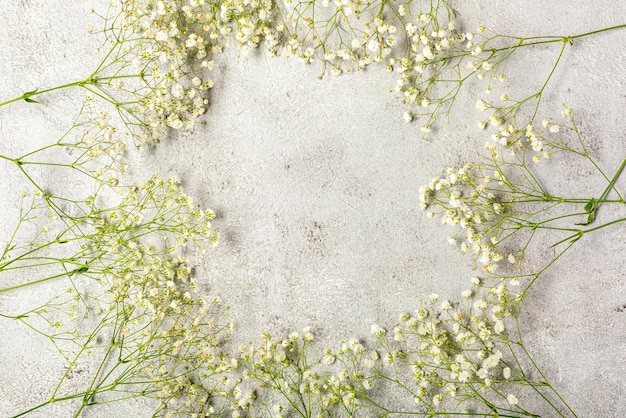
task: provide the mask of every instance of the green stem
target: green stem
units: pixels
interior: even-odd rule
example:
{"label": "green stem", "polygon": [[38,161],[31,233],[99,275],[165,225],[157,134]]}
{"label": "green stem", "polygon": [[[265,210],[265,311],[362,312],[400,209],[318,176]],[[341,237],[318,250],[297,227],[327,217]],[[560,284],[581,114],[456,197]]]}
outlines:
{"label": "green stem", "polygon": [[97,85],[97,80],[91,77],[84,80],[74,82],[61,85],[54,87],[41,90],[37,89],[29,92],[26,92],[20,96],[0,103],[0,107],[22,100],[29,101],[34,101],[30,98],[36,96],[46,93],[62,89],[73,87],[84,87],[88,85]]}
{"label": "green stem", "polygon": [[87,271],[88,267],[84,266],[79,268],[54,275],[40,279],[5,288],[0,289],[0,293],[3,293],[19,289],[25,287],[45,282],[63,277],[70,277],[75,274],[80,273]]}
{"label": "green stem", "polygon": [[597,34],[614,30],[626,28],[626,24],[622,24],[614,26],[588,32],[572,36],[569,37],[572,39],[576,39]]}
{"label": "green stem", "polygon": [[[556,395],[563,404],[570,412],[575,418],[577,415],[565,400],[559,393],[550,383],[545,375],[542,371],[538,366],[524,345],[522,339],[522,335],[520,327],[518,318],[514,318],[516,319],[517,330],[519,339],[518,345],[522,350],[533,366],[537,371],[540,375],[543,380],[541,383],[549,387],[552,392]],[[556,410],[559,415],[564,416],[543,394],[541,394],[544,399]]]}
{"label": "green stem", "polygon": [[[619,177],[626,166],[626,158],[622,163],[613,177],[606,188],[603,192],[600,198],[601,199],[596,200],[596,202],[603,202],[603,200],[608,194],[611,189],[614,188],[614,185],[618,178]],[[615,190],[618,195],[619,195],[619,191]],[[623,200],[620,201],[623,203]]]}
{"label": "green stem", "polygon": [[[555,247],[567,241],[571,241],[570,246],[584,235],[584,234],[598,230],[612,225],[626,221],[626,218],[620,218],[589,229],[583,230],[582,229],[572,230],[577,232],[571,235],[560,241],[550,246]],[[564,230],[571,230],[569,229],[561,229]]]}
{"label": "green stem", "polygon": [[533,275],[533,278],[529,284],[525,288],[521,294],[523,299],[527,295],[530,288],[534,283],[540,276],[545,271],[555,263],[559,259],[574,245],[575,241],[573,241],[564,249],[553,259],[545,266],[538,272]]}
{"label": "green stem", "polygon": [[[570,36],[542,36],[523,38],[525,37],[500,36],[502,37],[515,39],[519,41],[517,45],[505,47],[484,49],[484,52],[502,52],[514,48],[547,44],[574,40],[609,31],[622,29],[626,28],[626,24],[621,24],[619,25],[613,26],[592,31]],[[536,41],[525,43],[526,40],[534,40],[537,39]]]}
{"label": "green stem", "polygon": [[553,75],[563,55],[565,49],[567,45],[571,38],[563,38],[562,40],[563,44],[558,56],[553,66],[553,67],[544,83],[540,89],[535,95],[538,100],[532,117],[530,121],[532,123],[534,120],[538,111],[542,96],[544,91],[546,87]]}

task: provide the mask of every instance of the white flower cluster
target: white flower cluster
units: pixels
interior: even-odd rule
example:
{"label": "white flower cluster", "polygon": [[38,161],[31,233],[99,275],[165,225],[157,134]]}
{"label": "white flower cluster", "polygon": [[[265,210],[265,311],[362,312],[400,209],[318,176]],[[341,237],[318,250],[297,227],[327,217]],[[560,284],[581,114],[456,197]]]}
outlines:
{"label": "white flower cluster", "polygon": [[[537,129],[531,124],[520,130],[512,124],[498,126],[498,130],[485,145],[489,153],[479,162],[445,169],[442,175],[435,177],[419,190],[420,207],[427,212],[428,218],[439,214],[443,224],[459,227],[459,231],[449,238],[451,245],[458,245],[462,253],[471,253],[486,272],[494,273],[502,259],[511,264],[517,264],[522,254],[505,248],[503,242],[523,229],[534,230],[544,227],[551,227],[550,212],[555,206],[555,202],[566,203],[567,199],[554,197],[547,193],[542,185],[539,174],[533,171],[534,163],[551,157],[556,152],[570,152],[588,158],[583,143],[575,150],[561,134],[573,134],[581,139],[570,110],[566,108],[562,115],[570,120],[570,124],[560,124],[544,120],[541,128]],[[585,201],[578,199],[570,203]]]}
{"label": "white flower cluster", "polygon": [[361,342],[355,339],[343,341],[338,350],[326,349],[319,356],[311,347],[314,337],[310,329],[306,327],[302,333],[294,333],[283,339],[272,340],[269,334],[264,334],[263,339],[257,346],[251,344],[240,346],[240,356],[239,364],[243,369],[244,380],[242,386],[255,388],[255,404],[248,403],[231,405],[233,410],[255,416],[263,411],[273,411],[275,417],[288,417],[292,412],[313,416],[352,416],[363,404],[363,394],[372,388],[375,366],[381,362],[377,351],[367,350]]}
{"label": "white flower cluster", "polygon": [[[49,280],[70,288],[41,306],[28,311],[37,313],[35,320],[27,319],[29,326],[47,336],[72,367],[98,358],[101,363],[99,370],[103,377],[97,392],[116,400],[115,392],[124,386],[124,397],[136,390],[162,401],[162,411],[199,411],[216,393],[205,386],[210,379],[215,380],[230,370],[231,364],[221,350],[220,345],[232,326],[227,321],[226,310],[217,299],[206,301],[198,296],[188,259],[180,254],[188,242],[198,246],[215,244],[217,238],[211,226],[212,212],[200,209],[186,194],[176,179],[161,179],[155,175],[139,186],[115,187],[120,194],[119,201],[109,207],[103,207],[103,201],[111,200],[110,188],[101,183],[95,194],[82,202],[73,202],[76,208],[82,208],[82,215],[54,212],[41,234],[26,247],[13,245],[12,254],[4,252],[0,272],[12,270],[12,263],[17,268],[30,268],[33,274],[40,274],[39,264],[44,261]],[[42,211],[46,215],[57,197],[38,194],[22,216],[31,217]],[[4,260],[7,255],[14,256],[13,260]],[[64,387],[64,376],[58,386]],[[62,272],[55,275],[53,268]]]}
{"label": "white flower cluster", "polygon": [[[430,411],[444,411],[452,405],[457,411],[460,405],[467,409],[488,411],[479,399],[488,399],[497,404],[499,386],[510,378],[512,372],[504,353],[509,353],[509,337],[505,325],[507,318],[514,312],[519,301],[516,295],[510,292],[505,283],[485,290],[482,294],[478,292],[482,287],[474,284],[472,291],[468,291],[467,302],[461,303],[441,302],[436,294],[430,296],[415,313],[401,316],[399,324],[395,325],[392,337],[378,337],[385,348],[389,365],[378,371],[383,374],[387,371],[404,365],[410,367],[415,390],[416,402]],[[480,392],[480,397],[472,396]]]}
{"label": "white flower cluster", "polygon": [[[203,246],[207,241],[213,245],[217,243],[217,235],[213,232],[211,221],[215,215],[209,210],[202,210],[184,191],[178,179],[174,178],[165,179],[159,178],[156,174],[138,186],[117,187],[116,191],[121,195],[122,199],[118,205],[108,209],[99,211],[100,215],[93,220],[103,240],[100,244],[106,247],[115,246],[115,240],[121,240],[145,236],[147,231],[156,233],[166,245],[170,241],[174,240],[167,249],[171,253],[175,253],[182,244],[193,243],[203,250]],[[108,252],[115,253],[115,247]],[[97,200],[93,197],[91,201]],[[112,243],[107,241],[113,239]]]}
{"label": "white flower cluster", "polygon": [[[434,208],[440,212],[442,224],[458,226],[463,233],[460,232],[450,239],[451,244],[458,245],[463,254],[470,252],[474,254],[475,259],[483,265],[483,269],[490,272],[495,272],[498,264],[504,257],[502,253],[496,250],[496,246],[499,242],[505,226],[501,219],[512,215],[510,202],[504,200],[499,190],[505,185],[504,178],[500,172],[491,172],[487,174],[481,165],[466,164],[459,168],[450,167],[445,170],[444,176],[433,178],[429,184],[420,187],[420,201],[422,210]],[[435,212],[429,211],[426,216],[435,217]]]}
{"label": "white flower cluster", "polygon": [[278,12],[282,19],[282,24],[277,27],[287,35],[283,47],[278,49],[276,45],[268,45],[271,52],[279,55],[299,57],[304,63],[310,63],[317,59],[337,74],[352,68],[362,69],[373,62],[380,62],[391,53],[393,47],[398,41],[397,28],[394,22],[393,14],[383,17],[384,2],[365,2],[349,0],[330,2],[325,0],[319,4],[315,2],[298,2],[286,1],[284,6]]}
{"label": "white flower cluster", "polygon": [[[504,123],[505,119],[498,114],[498,112],[493,112],[489,118],[490,122],[497,130],[485,145],[495,156],[504,151],[511,155],[532,153],[532,161],[536,163],[544,159],[549,159],[553,154],[556,149],[564,148],[564,141],[558,135],[562,127],[567,131],[575,131],[575,126],[568,126],[545,119],[541,123],[541,128],[529,122],[522,128],[516,127],[514,121]],[[573,124],[571,109],[565,108],[562,112],[562,117]],[[486,102],[479,100],[476,106],[484,111],[492,108]],[[486,127],[488,122],[483,122],[481,126]]]}
{"label": "white flower cluster", "polygon": [[139,0],[122,4],[121,19],[114,20],[115,29],[122,33],[119,47],[121,51],[116,58],[118,62],[112,68],[122,67],[134,84],[141,84],[133,92],[135,98],[128,109],[128,125],[139,125],[141,133],[135,134],[141,142],[158,142],[165,128],[186,129],[193,127],[195,120],[206,111],[208,104],[207,91],[213,87],[213,81],[205,72],[212,69],[212,56],[221,50],[226,28],[219,25],[219,16],[232,16],[226,4],[221,10],[215,10],[210,3],[203,1],[158,0]]}
{"label": "white flower cluster", "polygon": [[409,50],[404,57],[390,59],[390,69],[394,69],[400,76],[394,91],[402,94],[403,102],[408,105],[425,108],[442,104],[436,98],[434,88],[448,63],[449,57],[460,50],[464,50],[463,42],[472,34],[457,32],[455,22],[451,21],[443,28],[433,15],[427,14],[421,14],[412,22],[408,22],[405,28],[409,45]]}
{"label": "white flower cluster", "polygon": [[[90,248],[107,252],[100,263],[90,263],[90,270],[101,268],[104,274],[99,280],[109,277],[110,286],[107,291],[109,313],[102,311],[103,318],[111,318],[120,330],[125,345],[120,355],[133,365],[132,379],[148,379],[149,393],[161,402],[161,409],[166,417],[168,411],[192,413],[207,409],[211,398],[219,396],[219,392],[205,387],[207,380],[217,380],[230,370],[232,365],[222,351],[220,345],[232,326],[227,322],[225,312],[218,299],[206,301],[198,296],[188,260],[180,255],[180,249],[189,242],[199,246],[206,242],[213,244],[218,240],[211,227],[212,212],[199,209],[186,194],[176,179],[162,180],[155,175],[137,187],[127,187],[120,191],[125,193],[119,206],[101,212],[101,217],[96,220],[97,231],[90,243]],[[124,326],[117,324],[123,319]]]}

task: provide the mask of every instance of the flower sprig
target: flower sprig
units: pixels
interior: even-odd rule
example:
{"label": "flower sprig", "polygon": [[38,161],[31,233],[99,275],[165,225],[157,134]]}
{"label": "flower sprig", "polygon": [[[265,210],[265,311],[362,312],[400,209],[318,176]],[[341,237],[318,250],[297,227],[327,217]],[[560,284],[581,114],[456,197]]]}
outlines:
{"label": "flower sprig", "polygon": [[[479,110],[490,112],[489,118],[479,123],[482,128],[492,124],[497,129],[515,122],[516,117],[522,118],[523,122],[517,121],[520,125],[535,125],[546,89],[568,49],[581,40],[592,36],[625,29],[626,24],[621,24],[592,31],[569,35],[552,35],[528,37],[497,33],[481,25],[476,35],[471,37],[466,46],[471,49],[471,56],[462,57],[469,74],[487,82],[485,89],[485,95],[478,100],[476,106]],[[508,93],[505,87],[496,87],[496,84],[503,84],[508,78],[509,64],[512,57],[527,48],[532,48],[539,46],[554,47],[554,61],[538,87],[532,87],[525,89],[520,98],[515,98]],[[485,98],[491,95],[498,98],[489,100]],[[467,76],[457,78],[464,82]],[[492,94],[493,89],[499,90]]]}
{"label": "flower sprig", "polygon": [[[25,201],[16,231],[44,216],[48,224],[35,240],[20,245],[21,234],[16,233],[4,249],[0,262],[1,293],[19,293],[26,289],[46,283],[57,289],[56,296],[39,306],[21,307],[19,312],[1,312],[2,318],[18,321],[49,340],[68,365],[48,401],[22,412],[27,413],[61,401],[79,402],[76,416],[86,406],[139,396],[155,397],[164,405],[160,409],[167,410],[182,397],[190,399],[179,408],[196,409],[201,399],[205,402],[218,382],[211,383],[211,377],[225,372],[230,366],[219,347],[231,328],[226,312],[217,299],[206,301],[198,295],[188,259],[181,253],[190,243],[196,246],[213,245],[217,238],[211,227],[212,212],[198,209],[175,179],[163,180],[155,176],[138,186],[116,187],[121,199],[112,207],[102,207],[100,201],[104,196],[95,195],[75,204],[85,211],[80,215],[56,214],[49,205],[50,199],[39,194]],[[94,362],[91,380],[84,390],[77,393],[69,392],[68,380],[74,371]]]}
{"label": "flower sprig", "polygon": [[[458,231],[448,239],[454,245],[458,245],[461,252],[471,254],[485,273],[499,277],[496,270],[500,264],[507,263],[515,267],[511,277],[519,278],[528,277],[532,279],[527,286],[526,291],[540,274],[585,234],[609,227],[626,219],[619,217],[598,224],[594,222],[600,205],[624,205],[623,194],[614,186],[626,163],[622,164],[611,178],[605,173],[588,152],[583,136],[575,122],[571,109],[566,108],[563,112],[564,121],[556,122],[544,120],[539,128],[529,125],[523,128],[517,128],[510,124],[499,131],[486,143],[487,152],[479,161],[445,169],[444,174],[434,178],[420,189],[421,206],[429,218],[440,215],[442,223],[457,227]],[[606,186],[592,195],[569,197],[558,195],[551,191],[542,178],[542,169],[550,158],[561,157],[565,155],[583,160],[606,182]],[[564,246],[555,258],[539,271],[529,272],[521,271],[523,258],[532,241],[543,232],[550,233],[553,248]]]}
{"label": "flower sprig", "polygon": [[327,348],[319,353],[314,344],[314,335],[307,326],[301,333],[295,332],[282,339],[272,339],[269,334],[264,334],[262,341],[258,344],[240,345],[238,365],[243,377],[237,397],[240,400],[232,405],[233,415],[247,414],[251,416],[289,416],[293,413],[303,417],[314,416],[353,416],[363,410],[375,410],[379,409],[367,401],[367,394],[372,388],[374,376],[374,366],[380,359],[377,351],[369,350],[357,339],[343,340],[338,350]]}

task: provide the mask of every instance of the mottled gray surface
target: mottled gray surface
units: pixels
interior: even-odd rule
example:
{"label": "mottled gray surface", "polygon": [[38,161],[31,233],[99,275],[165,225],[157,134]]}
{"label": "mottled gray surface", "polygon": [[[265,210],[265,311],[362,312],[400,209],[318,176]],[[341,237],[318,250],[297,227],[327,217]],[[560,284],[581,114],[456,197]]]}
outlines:
{"label": "mottled gray surface", "polygon": [[[222,237],[221,244],[196,263],[200,286],[230,304],[240,340],[255,338],[266,329],[278,334],[310,325],[330,345],[342,337],[366,336],[372,323],[391,325],[402,312],[414,309],[416,297],[434,292],[453,298],[466,288],[471,271],[467,262],[445,240],[451,231],[427,218],[418,210],[418,188],[447,164],[472,157],[487,139],[476,127],[480,116],[473,106],[483,87],[473,87],[462,96],[448,123],[424,142],[416,124],[404,124],[401,104],[387,91],[395,82],[393,75],[375,70],[317,80],[318,68],[255,53],[238,59],[233,52],[216,61],[215,82],[205,126],[200,126],[193,135],[162,142],[154,151],[144,156],[135,170],[180,176],[190,193],[219,214],[215,226]],[[626,415],[626,264],[626,226],[619,225],[603,234],[587,237],[541,278],[527,302],[523,323],[526,343],[553,382],[581,417],[620,417]],[[0,23],[0,101],[31,89],[82,79],[97,60],[90,53],[98,43],[84,33],[89,5],[69,0],[49,2],[2,0]],[[567,52],[548,89],[545,108],[548,117],[558,115],[563,101],[575,110],[597,160],[612,174],[626,156],[626,74],[625,31],[579,41]],[[460,6],[462,20],[470,29],[482,22],[503,32],[521,35],[578,33],[625,22],[626,14],[621,1],[476,1]],[[39,338],[12,323],[0,321],[0,416],[6,416],[45,398],[63,369]],[[19,103],[0,110],[1,153],[16,154],[61,132],[71,118],[74,100],[63,92],[42,97],[40,107]],[[530,49],[511,62],[510,95],[529,86],[540,86],[551,67],[555,47]],[[554,161],[549,181],[561,190],[593,194],[604,185],[584,167]],[[1,219],[15,215],[21,177],[10,165],[0,164]],[[17,295],[1,295],[0,304],[20,304]],[[532,253],[538,260],[552,253],[547,244]],[[38,297],[34,290],[19,297]]]}

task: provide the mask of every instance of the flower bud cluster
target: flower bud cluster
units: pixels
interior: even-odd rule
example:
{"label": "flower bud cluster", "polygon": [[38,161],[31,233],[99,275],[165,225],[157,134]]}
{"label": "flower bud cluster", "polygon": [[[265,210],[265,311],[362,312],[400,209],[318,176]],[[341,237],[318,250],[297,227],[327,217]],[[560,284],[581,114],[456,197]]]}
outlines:
{"label": "flower bud cluster", "polygon": [[447,95],[437,96],[442,93],[435,89],[448,69],[450,57],[454,55],[466,55],[467,53],[464,43],[471,34],[458,32],[454,21],[449,21],[446,25],[442,25],[433,14],[421,14],[412,21],[407,23],[405,27],[409,48],[404,56],[390,59],[390,68],[395,70],[400,76],[393,91],[401,94],[403,103],[415,109],[417,114],[426,114],[431,113],[432,109],[440,107],[448,99]]}
{"label": "flower bud cluster", "polygon": [[[387,364],[379,370],[379,374],[389,374],[391,370],[409,369],[411,373],[409,377],[398,374],[395,381],[411,389],[417,404],[433,412],[465,409],[477,411],[488,410],[480,399],[487,399],[494,404],[502,404],[497,395],[502,385],[511,377],[511,368],[507,366],[509,350],[509,336],[505,325],[510,315],[516,312],[519,298],[502,283],[488,288],[477,284],[467,293],[465,301],[458,303],[441,300],[435,293],[425,300],[421,300],[421,305],[414,313],[402,315],[399,323],[395,325],[393,335],[379,337],[379,341],[387,353]],[[480,397],[473,396],[478,390]]]}
{"label": "flower bud cluster", "polygon": [[[375,367],[381,362],[377,351],[368,350],[359,340],[354,339],[342,341],[340,348],[335,350],[327,348],[319,352],[312,348],[314,337],[310,329],[306,328],[300,333],[293,333],[282,339],[272,339],[269,334],[264,334],[263,339],[258,345],[241,345],[239,365],[243,368],[244,381],[242,386],[255,388],[255,403],[246,405],[246,412],[254,416],[265,410],[275,410],[277,416],[288,416],[292,413],[306,411],[312,416],[350,416],[363,408],[363,395],[372,389]],[[234,410],[240,405],[234,405]]]}
{"label": "flower bud cluster", "polygon": [[502,219],[512,215],[510,202],[499,191],[504,183],[504,178],[497,172],[487,174],[482,166],[473,164],[466,164],[459,168],[448,167],[444,172],[444,176],[434,178],[426,185],[420,187],[420,205],[423,210],[428,210],[427,215],[432,218],[438,212],[441,216],[441,223],[458,227],[459,231],[449,240],[451,244],[458,245],[462,253],[471,253],[486,271],[494,272],[504,255],[495,248],[500,241],[500,236],[504,232]]}

